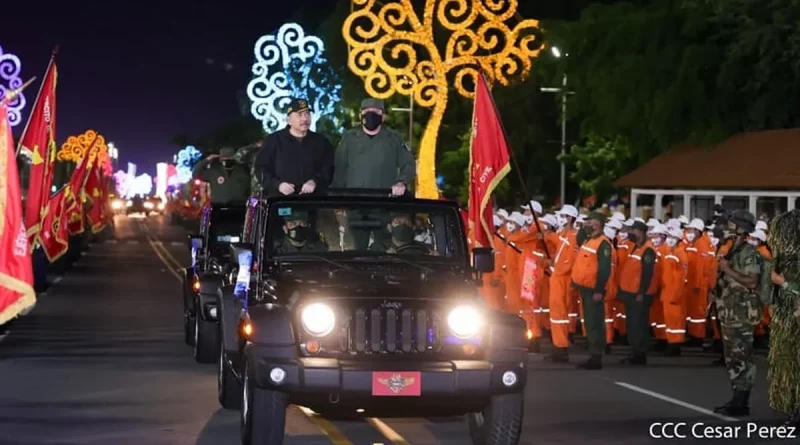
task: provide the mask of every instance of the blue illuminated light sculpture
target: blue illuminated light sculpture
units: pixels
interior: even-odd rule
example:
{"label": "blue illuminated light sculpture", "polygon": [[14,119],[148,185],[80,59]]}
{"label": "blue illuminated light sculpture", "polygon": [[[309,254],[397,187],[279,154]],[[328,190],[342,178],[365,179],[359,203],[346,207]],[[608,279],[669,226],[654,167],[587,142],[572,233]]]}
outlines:
{"label": "blue illuminated light sculpture", "polygon": [[[19,88],[23,85],[23,80],[20,76],[21,68],[21,61],[17,56],[9,53],[4,53],[0,46],[0,97],[3,97],[8,90],[13,90]],[[12,127],[18,125],[22,120],[21,113],[26,103],[24,95],[21,92],[14,100],[9,103],[8,110],[9,122]]]}
{"label": "blue illuminated light sculpture", "polygon": [[192,170],[194,166],[201,158],[203,154],[194,146],[190,145],[179,151],[177,157],[175,165],[178,173],[178,178],[181,183],[189,182],[192,178]]}
{"label": "blue illuminated light sculpture", "polygon": [[255,62],[252,68],[254,77],[247,86],[247,95],[251,102],[251,114],[262,123],[263,128],[268,132],[273,132],[283,127],[285,120],[285,111],[293,97],[307,99],[312,109],[312,117],[311,130],[316,130],[317,121],[324,116],[331,118],[336,106],[340,100],[341,84],[336,73],[323,55],[324,47],[322,40],[315,36],[306,36],[301,26],[293,23],[283,24],[276,34],[265,35],[258,39],[255,46]]}

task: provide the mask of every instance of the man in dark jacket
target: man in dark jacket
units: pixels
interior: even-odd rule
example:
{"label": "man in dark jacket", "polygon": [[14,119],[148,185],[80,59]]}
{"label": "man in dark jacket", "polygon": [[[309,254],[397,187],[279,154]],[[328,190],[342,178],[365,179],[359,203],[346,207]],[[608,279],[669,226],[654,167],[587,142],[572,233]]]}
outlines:
{"label": "man in dark jacket", "polygon": [[287,111],[287,127],[267,136],[263,147],[257,156],[255,172],[259,175],[264,191],[271,196],[277,195],[308,194],[323,190],[329,186],[333,177],[334,157],[334,147],[323,135],[310,131],[311,113],[307,100],[293,98]]}
{"label": "man in dark jacket", "polygon": [[409,184],[416,178],[416,163],[411,150],[400,134],[382,125],[385,119],[385,109],[383,100],[369,98],[363,101],[361,107],[361,127],[350,130],[344,134],[336,153],[334,187],[347,188],[392,189],[393,196],[401,196],[405,194]]}

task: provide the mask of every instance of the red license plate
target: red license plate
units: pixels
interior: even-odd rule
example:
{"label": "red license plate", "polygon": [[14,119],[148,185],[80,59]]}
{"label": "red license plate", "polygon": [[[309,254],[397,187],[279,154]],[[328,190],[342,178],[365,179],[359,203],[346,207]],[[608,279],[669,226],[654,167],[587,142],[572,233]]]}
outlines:
{"label": "red license plate", "polygon": [[421,396],[421,372],[373,372],[372,381],[372,396]]}

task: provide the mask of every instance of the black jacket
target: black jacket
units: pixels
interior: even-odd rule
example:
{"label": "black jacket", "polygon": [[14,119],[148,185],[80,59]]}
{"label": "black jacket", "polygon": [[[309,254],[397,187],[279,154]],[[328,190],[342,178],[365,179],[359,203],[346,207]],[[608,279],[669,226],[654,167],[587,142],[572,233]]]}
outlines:
{"label": "black jacket", "polygon": [[334,148],[324,135],[310,131],[301,139],[297,138],[290,134],[288,127],[268,135],[263,146],[256,159],[256,173],[261,181],[265,192],[271,196],[279,194],[278,188],[281,183],[286,182],[294,185],[297,194],[307,180],[315,180],[317,192],[323,190],[329,186],[333,178],[334,160]]}

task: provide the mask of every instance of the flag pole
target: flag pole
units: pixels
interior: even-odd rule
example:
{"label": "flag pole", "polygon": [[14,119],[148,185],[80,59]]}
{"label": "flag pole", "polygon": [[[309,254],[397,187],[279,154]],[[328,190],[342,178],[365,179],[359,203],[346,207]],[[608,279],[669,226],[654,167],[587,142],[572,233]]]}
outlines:
{"label": "flag pole", "polygon": [[[22,132],[19,139],[19,143],[16,150],[15,157],[18,157],[22,147],[22,143],[28,130],[29,126],[31,120],[29,115],[28,119]],[[58,53],[59,49],[59,45],[56,45],[52,51],[50,59],[46,69],[45,74],[44,80],[46,80],[54,62],[55,57]],[[40,85],[35,99],[34,104],[38,103],[45,82],[43,81]]]}
{"label": "flag pole", "polygon": [[20,94],[38,78],[34,77],[27,81],[22,85],[19,88],[8,91],[0,98],[0,102],[10,102],[16,99],[16,97]]}
{"label": "flag pole", "polygon": [[[498,122],[509,149],[509,154],[515,170],[516,170],[518,179],[526,196],[530,196],[528,189],[522,175],[515,155],[513,150],[508,143],[508,137],[501,118],[499,119],[500,114],[499,113],[495,102],[490,90],[489,98],[495,111],[495,114],[498,116]],[[528,206],[530,210],[537,228],[539,228],[538,219],[532,205],[531,200],[528,200]],[[545,255],[548,259],[552,258],[547,247],[547,243],[542,240],[542,244]],[[482,70],[481,69],[480,74],[488,90],[489,84]]]}

